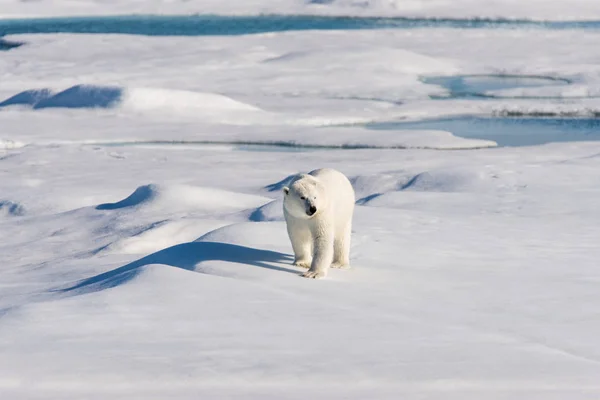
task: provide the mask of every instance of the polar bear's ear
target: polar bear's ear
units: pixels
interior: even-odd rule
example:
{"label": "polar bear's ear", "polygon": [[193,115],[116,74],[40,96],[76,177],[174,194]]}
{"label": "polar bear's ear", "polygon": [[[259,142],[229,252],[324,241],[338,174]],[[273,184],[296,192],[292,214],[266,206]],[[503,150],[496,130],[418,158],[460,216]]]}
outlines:
{"label": "polar bear's ear", "polygon": [[283,186],[283,191],[285,194],[286,195],[290,194],[289,193],[289,187],[285,186],[284,188]]}

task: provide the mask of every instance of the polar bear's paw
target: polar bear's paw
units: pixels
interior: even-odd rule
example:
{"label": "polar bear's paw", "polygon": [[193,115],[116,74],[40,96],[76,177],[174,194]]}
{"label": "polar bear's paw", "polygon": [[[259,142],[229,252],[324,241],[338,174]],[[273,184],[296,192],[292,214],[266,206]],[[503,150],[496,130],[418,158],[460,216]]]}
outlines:
{"label": "polar bear's paw", "polygon": [[310,260],[296,260],[295,262],[294,260],[294,265],[299,267],[306,268],[310,268],[312,263]]}
{"label": "polar bear's paw", "polygon": [[331,264],[331,268],[344,269],[349,269],[350,267],[351,266],[347,263],[337,262],[335,262]]}
{"label": "polar bear's paw", "polygon": [[325,275],[326,275],[324,271],[318,271],[310,270],[300,275],[303,277],[311,279],[317,279],[325,277]]}

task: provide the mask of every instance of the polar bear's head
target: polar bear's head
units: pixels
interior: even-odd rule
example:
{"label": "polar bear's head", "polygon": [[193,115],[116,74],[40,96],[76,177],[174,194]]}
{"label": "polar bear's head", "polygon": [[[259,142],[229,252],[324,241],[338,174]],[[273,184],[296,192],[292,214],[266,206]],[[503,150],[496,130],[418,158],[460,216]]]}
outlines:
{"label": "polar bear's head", "polygon": [[283,188],[284,196],[284,208],[289,214],[297,218],[308,219],[318,215],[325,207],[327,203],[324,187],[317,179],[310,175],[302,174],[293,179],[290,185]]}

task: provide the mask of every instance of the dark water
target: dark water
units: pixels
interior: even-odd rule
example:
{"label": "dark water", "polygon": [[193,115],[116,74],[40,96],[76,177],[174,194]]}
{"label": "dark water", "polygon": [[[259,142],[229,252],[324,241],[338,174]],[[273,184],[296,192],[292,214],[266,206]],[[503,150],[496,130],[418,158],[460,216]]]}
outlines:
{"label": "dark water", "polygon": [[131,16],[56,18],[32,19],[16,19],[0,20],[0,35],[32,33],[114,33],[165,36],[179,35],[186,36],[215,35],[237,35],[270,32],[309,30],[338,30],[395,28],[399,29],[414,28],[489,28],[520,29],[524,28],[539,29],[600,29],[600,21],[565,21],[561,22],[493,19],[438,19],[416,18],[375,18],[280,15],[240,16],[195,15],[197,16]]}
{"label": "dark water", "polygon": [[467,138],[493,140],[500,146],[523,146],[536,145],[554,142],[594,141],[600,140],[600,119],[589,118],[585,119],[569,118],[509,118],[458,117],[454,118],[409,122],[395,122],[377,123],[368,125],[370,129],[410,130],[415,129],[448,131],[459,137]]}

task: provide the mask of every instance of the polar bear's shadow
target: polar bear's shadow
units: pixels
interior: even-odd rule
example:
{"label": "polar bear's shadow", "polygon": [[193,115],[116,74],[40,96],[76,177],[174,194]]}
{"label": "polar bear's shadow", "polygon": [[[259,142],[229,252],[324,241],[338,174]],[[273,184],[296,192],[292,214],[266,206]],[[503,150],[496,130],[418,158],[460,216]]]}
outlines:
{"label": "polar bear's shadow", "polygon": [[290,263],[294,258],[287,254],[226,243],[218,242],[188,242],[167,248],[154,253],[115,269],[86,279],[70,287],[60,290],[62,292],[72,292],[76,294],[80,294],[100,291],[121,285],[130,281],[143,271],[144,266],[152,264],[162,264],[191,271],[195,270],[198,263],[205,261],[224,261],[255,266],[283,272],[298,274],[297,270],[274,265],[280,263]]}

